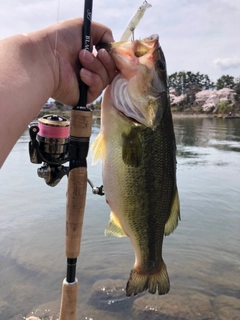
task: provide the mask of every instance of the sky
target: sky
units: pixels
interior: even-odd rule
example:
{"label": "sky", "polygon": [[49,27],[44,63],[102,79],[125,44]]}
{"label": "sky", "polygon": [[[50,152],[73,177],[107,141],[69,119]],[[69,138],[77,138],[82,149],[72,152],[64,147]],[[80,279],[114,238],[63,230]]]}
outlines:
{"label": "sky", "polygon": [[[160,43],[167,61],[168,74],[181,71],[199,72],[208,75],[214,82],[223,75],[227,74],[236,77],[240,77],[240,0],[147,0],[153,6],[146,10],[145,14],[135,31],[135,39],[140,39],[155,34],[159,35]],[[0,39],[16,34],[34,31],[66,19],[83,16],[84,6],[84,1],[68,0],[0,0]],[[115,41],[119,40],[130,18],[142,4],[144,0],[93,0],[93,14],[92,19],[106,25],[112,29]]]}

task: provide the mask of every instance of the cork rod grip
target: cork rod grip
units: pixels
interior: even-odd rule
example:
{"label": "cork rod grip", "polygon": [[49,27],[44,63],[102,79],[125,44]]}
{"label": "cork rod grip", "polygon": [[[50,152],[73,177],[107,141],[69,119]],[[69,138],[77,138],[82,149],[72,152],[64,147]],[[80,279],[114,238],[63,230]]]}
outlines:
{"label": "cork rod grip", "polygon": [[59,319],[73,320],[77,320],[77,306],[78,286],[78,281],[76,278],[76,281],[72,284],[67,283],[65,279],[63,282],[62,287],[62,297],[61,304],[60,315]]}
{"label": "cork rod grip", "polygon": [[82,228],[84,213],[86,197],[87,179],[87,167],[79,167],[71,170],[69,174],[69,180],[67,194],[66,219],[66,256],[69,258],[77,258],[80,253],[80,245],[82,232]]}
{"label": "cork rod grip", "polygon": [[76,110],[72,109],[70,119],[71,126],[70,127],[70,134],[71,136],[85,138],[83,137],[90,138],[92,130],[92,112],[88,111],[89,112],[78,110]]}

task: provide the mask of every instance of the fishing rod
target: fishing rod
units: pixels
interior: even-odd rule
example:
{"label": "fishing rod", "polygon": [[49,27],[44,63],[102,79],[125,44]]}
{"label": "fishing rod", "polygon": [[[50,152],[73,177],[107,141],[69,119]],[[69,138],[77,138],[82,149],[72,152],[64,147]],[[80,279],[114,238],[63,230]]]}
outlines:
{"label": "fishing rod", "polygon": [[[66,215],[66,246],[67,268],[67,273],[62,285],[62,296],[59,320],[77,320],[77,315],[78,282],[76,275],[77,258],[80,253],[80,249],[82,229],[86,198],[87,180],[87,157],[89,146],[89,142],[92,130],[92,112],[87,106],[87,95],[88,87],[80,80],[80,96],[77,107],[72,108],[70,118],[70,126],[69,149],[70,160],[69,167],[67,192]],[[84,17],[82,39],[82,48],[90,51],[91,20],[92,18],[92,0],[85,0],[84,11]]]}
{"label": "fishing rod", "polygon": [[[29,153],[31,162],[37,164],[43,163],[42,167],[38,169],[38,176],[44,179],[47,184],[53,187],[57,185],[64,175],[68,175],[68,179],[66,209],[66,238],[65,249],[67,260],[67,268],[66,277],[63,281],[62,288],[62,295],[59,320],[77,320],[77,314],[78,281],[76,277],[77,258],[80,253],[80,249],[82,229],[86,198],[87,181],[91,186],[94,194],[104,195],[103,186],[99,187],[95,187],[87,177],[87,158],[89,146],[89,142],[92,130],[92,113],[91,109],[87,108],[87,96],[88,86],[80,80],[79,86],[80,94],[79,100],[77,106],[71,109],[70,118],[70,122],[64,117],[56,115],[46,115],[36,121],[31,122],[29,126],[29,132],[31,140],[29,143]],[[90,51],[91,31],[92,7],[93,0],[85,0],[84,7],[84,16],[82,34],[82,48]],[[69,167],[62,165],[69,161]]]}

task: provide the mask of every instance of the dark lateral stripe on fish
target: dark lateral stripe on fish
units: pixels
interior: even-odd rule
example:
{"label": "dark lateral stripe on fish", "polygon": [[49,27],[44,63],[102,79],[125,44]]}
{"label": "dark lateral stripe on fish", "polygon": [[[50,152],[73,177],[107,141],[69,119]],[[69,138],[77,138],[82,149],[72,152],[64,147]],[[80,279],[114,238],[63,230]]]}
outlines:
{"label": "dark lateral stripe on fish", "polygon": [[[168,139],[168,134],[164,118],[157,132],[148,134],[157,134],[161,135],[161,145],[157,146],[151,146],[143,141],[143,145],[145,146],[143,158],[148,159],[147,167],[153,169],[146,171],[145,178],[145,185],[152,189],[149,191],[152,196],[148,204],[149,212],[147,225],[148,224],[148,250],[149,271],[156,263],[156,261],[162,261],[162,244],[165,224],[166,222],[166,215],[161,214],[164,211],[169,212],[171,205],[171,199],[173,196],[174,185],[173,184],[173,178],[175,174],[174,170],[169,171],[173,166],[169,163],[173,161],[174,157],[165,158],[160,156],[160,151],[164,154],[170,154],[165,150],[168,146],[168,142],[163,140]],[[161,176],[156,176],[156,175],[152,161],[157,157],[159,158],[158,165],[162,168],[161,172]],[[156,207],[159,211],[159,214],[152,214],[156,211]],[[162,239],[159,241],[160,234],[158,233],[161,230]],[[146,156],[151,152],[151,158]],[[153,197],[155,193],[157,197]],[[157,224],[159,228],[155,228]],[[156,265],[157,269],[160,266]]]}

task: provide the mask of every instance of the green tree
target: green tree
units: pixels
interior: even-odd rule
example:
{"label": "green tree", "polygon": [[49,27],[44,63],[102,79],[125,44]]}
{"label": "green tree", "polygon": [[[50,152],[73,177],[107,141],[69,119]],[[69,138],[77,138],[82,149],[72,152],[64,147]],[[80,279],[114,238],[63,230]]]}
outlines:
{"label": "green tree", "polygon": [[219,90],[225,88],[233,89],[235,85],[234,78],[233,76],[225,75],[224,75],[218,79],[216,83],[216,87],[218,91]]}
{"label": "green tree", "polygon": [[233,107],[231,103],[227,101],[221,101],[218,106],[218,113],[228,113],[232,111]]}
{"label": "green tree", "polygon": [[57,107],[62,107],[64,105],[60,102],[55,100],[54,102]]}
{"label": "green tree", "polygon": [[233,88],[236,92],[239,97],[240,93],[240,77],[238,77],[234,80],[235,84]]}
{"label": "green tree", "polygon": [[185,73],[181,72],[176,72],[170,75],[169,76],[168,80],[169,84],[169,87],[171,87],[175,89],[178,95],[180,95],[181,94],[183,90],[184,80],[185,80],[184,77]]}
{"label": "green tree", "polygon": [[57,110],[62,111],[64,110],[64,105],[60,102],[55,100],[54,103],[56,106]]}
{"label": "green tree", "polygon": [[98,110],[101,109],[102,97],[99,98],[99,99],[95,101],[93,105],[94,109],[94,110]]}
{"label": "green tree", "polygon": [[202,74],[198,72],[195,74],[190,71],[184,72],[186,71],[179,71],[181,72],[176,72],[170,75],[169,78],[169,86],[175,88],[177,92],[177,94],[188,93],[191,91],[191,94],[195,93],[199,91],[209,89],[213,89],[215,86],[213,82],[209,79],[208,75]]}

